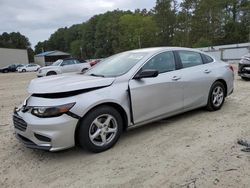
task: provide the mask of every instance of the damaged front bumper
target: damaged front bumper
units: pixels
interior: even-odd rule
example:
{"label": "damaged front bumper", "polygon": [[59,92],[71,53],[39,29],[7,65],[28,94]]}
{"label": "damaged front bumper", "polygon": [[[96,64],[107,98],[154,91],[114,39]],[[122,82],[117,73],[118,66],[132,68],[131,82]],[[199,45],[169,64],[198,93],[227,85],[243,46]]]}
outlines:
{"label": "damaged front bumper", "polygon": [[78,122],[78,119],[72,117],[66,114],[64,114],[58,117],[48,118],[39,118],[31,114],[31,113],[19,111],[15,108],[13,116],[13,122],[15,130],[15,135],[26,147],[46,150],[51,151],[56,151],[66,149],[74,146],[75,144],[74,133],[75,135],[75,129]]}

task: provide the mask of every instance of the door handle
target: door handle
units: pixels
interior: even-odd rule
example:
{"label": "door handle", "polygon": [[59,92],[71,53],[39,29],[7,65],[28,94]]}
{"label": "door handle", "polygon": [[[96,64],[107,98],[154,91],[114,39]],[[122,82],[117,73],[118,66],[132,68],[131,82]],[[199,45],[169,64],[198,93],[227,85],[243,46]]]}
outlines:
{"label": "door handle", "polygon": [[207,73],[207,74],[211,72],[211,70],[207,69],[203,71],[205,72],[203,73]]}
{"label": "door handle", "polygon": [[179,76],[173,76],[172,79],[173,81],[177,81],[182,78]]}

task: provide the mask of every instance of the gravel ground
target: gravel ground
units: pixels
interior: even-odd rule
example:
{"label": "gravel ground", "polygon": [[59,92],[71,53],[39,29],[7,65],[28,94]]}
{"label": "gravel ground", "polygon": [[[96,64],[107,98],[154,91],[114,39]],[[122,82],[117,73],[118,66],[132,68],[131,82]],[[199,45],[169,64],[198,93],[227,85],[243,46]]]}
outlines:
{"label": "gravel ground", "polygon": [[131,130],[123,134],[116,146],[105,152],[97,154],[89,153],[78,148],[74,148],[64,151],[53,153],[25,148],[22,144],[17,141],[14,135],[11,117],[14,106],[19,104],[27,95],[26,89],[30,80],[35,77],[35,73],[11,73],[7,74],[0,74],[0,187],[123,187],[206,187],[217,187],[221,188],[236,187],[250,187],[250,153],[244,153],[240,151],[241,147],[236,144],[237,139],[242,138],[250,139],[250,82],[243,81],[236,76],[234,93],[228,97],[222,109],[216,112],[210,112],[200,109]]}

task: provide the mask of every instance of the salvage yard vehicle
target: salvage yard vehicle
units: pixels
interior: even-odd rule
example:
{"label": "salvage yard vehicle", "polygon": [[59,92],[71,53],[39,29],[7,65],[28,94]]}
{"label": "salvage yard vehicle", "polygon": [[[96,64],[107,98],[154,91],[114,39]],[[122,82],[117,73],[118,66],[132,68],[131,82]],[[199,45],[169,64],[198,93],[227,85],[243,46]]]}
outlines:
{"label": "salvage yard vehicle", "polygon": [[34,72],[39,70],[40,66],[36,64],[26,64],[28,65],[19,66],[17,69],[18,72]]}
{"label": "salvage yard vehicle", "polygon": [[51,66],[47,66],[40,69],[39,70],[37,73],[37,77],[49,76],[54,75],[65,73],[74,72],[83,72],[87,70],[91,67],[90,64],[84,61],[85,62],[81,62],[74,58],[68,58],[66,59],[60,59],[54,62]]}
{"label": "salvage yard vehicle", "polygon": [[16,70],[17,65],[15,64],[14,64],[0,68],[0,72],[5,73],[11,72],[15,72]]}
{"label": "salvage yard vehicle", "polygon": [[250,80],[250,53],[248,54],[247,54],[242,57],[238,66],[238,74],[242,79],[246,80]]}
{"label": "salvage yard vehicle", "polygon": [[200,51],[187,48],[169,47],[160,47],[158,48],[152,48],[133,50],[117,54],[106,59],[101,63],[95,66],[84,74],[62,75],[41,78],[32,80],[28,88],[30,95],[19,107],[14,109],[13,121],[17,138],[28,147],[56,151],[72,147],[77,144],[86,149],[93,152],[102,152],[112,147],[118,140],[123,131],[133,126],[142,125],[201,107],[205,107],[210,111],[214,111],[219,110],[222,106],[226,97],[232,93],[234,88],[234,77],[233,68],[229,65],[223,62],[216,60],[207,54]]}

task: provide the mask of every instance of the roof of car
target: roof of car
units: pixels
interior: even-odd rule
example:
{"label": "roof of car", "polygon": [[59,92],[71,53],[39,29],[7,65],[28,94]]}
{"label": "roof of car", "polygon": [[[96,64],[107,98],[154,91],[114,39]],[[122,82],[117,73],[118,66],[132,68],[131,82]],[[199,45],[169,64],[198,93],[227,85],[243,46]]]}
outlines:
{"label": "roof of car", "polygon": [[200,50],[190,48],[180,47],[154,47],[150,48],[146,48],[131,50],[131,52],[140,52],[153,53],[160,52],[166,50],[190,50],[194,51],[201,52]]}

